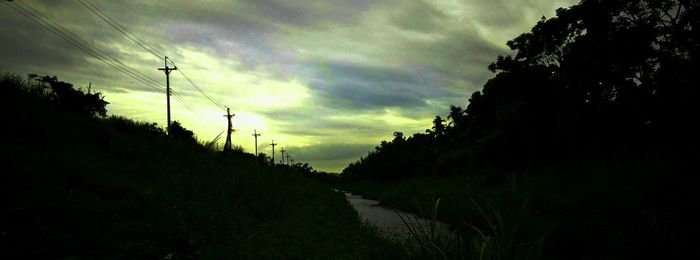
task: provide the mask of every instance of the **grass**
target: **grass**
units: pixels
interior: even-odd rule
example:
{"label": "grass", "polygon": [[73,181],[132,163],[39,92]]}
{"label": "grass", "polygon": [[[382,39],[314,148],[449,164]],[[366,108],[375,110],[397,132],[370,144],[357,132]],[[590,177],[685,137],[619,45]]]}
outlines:
{"label": "grass", "polygon": [[526,209],[528,205],[528,197],[524,203],[510,214],[503,212],[504,208],[496,207],[487,202],[483,206],[474,199],[470,197],[470,202],[483,218],[487,225],[486,231],[468,223],[464,224],[476,231],[477,236],[473,237],[479,247],[478,254],[480,259],[542,259],[542,248],[547,234],[547,230],[535,230],[523,237],[524,234],[519,230],[523,224],[522,218],[527,214]]}
{"label": "grass", "polygon": [[380,238],[374,230],[361,223],[342,195],[331,191],[326,185],[257,162],[252,155],[236,152],[228,154],[213,152],[214,144],[204,146],[191,141],[175,141],[168,137],[157,126],[116,117],[102,119],[59,112],[12,96],[15,100],[3,99],[1,107],[7,114],[0,138],[1,175],[0,234],[0,259],[87,258],[208,259],[375,259],[403,258],[405,254],[398,246]]}
{"label": "grass", "polygon": [[405,244],[409,251],[412,257],[420,259],[450,259],[455,257],[447,254],[457,251],[452,247],[460,245],[454,243],[454,237],[450,236],[448,231],[442,230],[438,227],[437,214],[440,202],[438,198],[431,212],[429,221],[427,226],[420,220],[418,215],[399,212],[397,212],[401,220],[408,230],[410,235]]}
{"label": "grass", "polygon": [[[342,183],[342,189],[380,201],[386,206],[417,213],[430,218],[422,209],[434,207],[439,198],[439,213],[432,216],[451,225],[460,245],[440,248],[451,258],[484,259],[625,259],[673,258],[685,255],[698,255],[691,242],[700,229],[695,219],[700,209],[696,199],[700,196],[696,166],[691,163],[697,154],[678,156],[649,154],[643,157],[613,159],[605,161],[581,160],[514,172],[500,172],[500,181],[494,183],[488,174],[472,174],[444,177],[415,177],[393,182],[383,182],[368,180]],[[429,254],[439,259],[444,253]]]}
{"label": "grass", "polygon": [[[0,250],[1,259],[48,258],[155,258],[300,259],[457,259],[661,259],[700,258],[691,241],[700,234],[698,219],[700,191],[696,164],[698,151],[682,154],[671,152],[639,155],[602,160],[584,159],[530,169],[465,174],[438,178],[419,177],[393,182],[362,181],[338,184],[341,188],[430,219],[429,227],[413,225],[409,215],[402,215],[417,247],[403,248],[381,238],[375,228],[362,223],[341,194],[314,180],[303,178],[284,167],[271,167],[240,151],[224,154],[217,152],[215,142],[200,144],[192,140],[173,140],[154,124],[135,122],[121,117],[97,118],[66,113],[10,90],[0,93],[0,109],[6,111],[4,127],[0,127]],[[452,225],[454,236],[442,234],[436,228],[438,219]]]}

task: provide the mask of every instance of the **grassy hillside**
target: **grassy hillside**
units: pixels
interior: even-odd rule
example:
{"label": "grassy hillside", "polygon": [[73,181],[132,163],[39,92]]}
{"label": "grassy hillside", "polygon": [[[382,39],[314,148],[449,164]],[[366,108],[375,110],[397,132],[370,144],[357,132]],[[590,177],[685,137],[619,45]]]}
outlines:
{"label": "grassy hillside", "polygon": [[8,259],[23,258],[200,258],[351,259],[400,257],[400,251],[390,244],[377,238],[373,231],[360,223],[355,212],[347,205],[342,194],[334,193],[326,186],[256,161],[252,155],[240,153],[226,154],[211,151],[191,140],[174,140],[153,124],[139,123],[120,117],[100,118],[66,111],[46,100],[51,98],[30,92],[17,77],[5,75],[1,82],[3,94],[0,103],[6,117],[0,140],[0,156],[3,168],[0,177],[1,206],[0,219],[0,258]]}

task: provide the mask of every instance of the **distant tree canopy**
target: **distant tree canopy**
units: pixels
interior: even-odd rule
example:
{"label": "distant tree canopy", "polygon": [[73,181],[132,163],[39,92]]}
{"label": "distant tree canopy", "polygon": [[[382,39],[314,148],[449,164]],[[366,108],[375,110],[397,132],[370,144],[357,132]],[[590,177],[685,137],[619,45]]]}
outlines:
{"label": "distant tree canopy", "polygon": [[451,106],[447,125],[438,115],[427,134],[416,134],[406,140],[400,133],[390,142],[384,142],[366,157],[346,168],[343,173],[347,176],[391,177],[414,174],[441,174],[445,171],[486,164],[505,166],[516,166],[539,161],[550,161],[588,153],[624,151],[637,151],[662,147],[680,149],[681,144],[698,144],[698,128],[692,119],[697,117],[698,83],[699,34],[697,30],[699,19],[699,0],[584,0],[572,7],[558,9],[554,18],[543,18],[530,31],[506,43],[516,55],[500,56],[488,68],[497,74],[485,84],[483,90],[472,93],[467,108]]}
{"label": "distant tree canopy", "polygon": [[39,76],[35,74],[29,74],[26,81],[17,75],[9,74],[2,74],[0,81],[0,85],[2,94],[9,99],[22,97],[41,100],[36,104],[44,104],[56,109],[67,111],[73,113],[95,116],[105,117],[107,114],[106,106],[108,102],[104,100],[104,96],[99,92],[86,92],[80,89],[74,89],[72,84],[57,80],[57,76]]}

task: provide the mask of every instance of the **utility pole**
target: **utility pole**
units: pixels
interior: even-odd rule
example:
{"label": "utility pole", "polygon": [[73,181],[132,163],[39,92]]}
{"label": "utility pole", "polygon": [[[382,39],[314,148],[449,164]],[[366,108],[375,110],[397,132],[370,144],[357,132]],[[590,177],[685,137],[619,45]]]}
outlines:
{"label": "utility pole", "polygon": [[294,159],[290,159],[291,161],[291,165],[294,165]]}
{"label": "utility pole", "polygon": [[257,133],[257,131],[258,130],[254,129],[254,133],[253,135],[255,139],[255,155],[257,158],[258,154],[258,149],[257,151],[258,145],[257,140],[258,136],[261,136],[261,134]]}
{"label": "utility pole", "polygon": [[285,162],[285,151],[283,146],[281,149],[281,155],[282,153],[281,160],[281,164],[283,164],[284,166]]}
{"label": "utility pole", "polygon": [[158,70],[164,71],[166,75],[166,87],[167,107],[167,129],[168,133],[170,133],[169,129],[170,129],[171,122],[170,105],[170,96],[171,94],[169,80],[169,75],[171,71],[176,70],[177,70],[177,67],[170,68],[168,67],[167,58],[168,60],[167,55],[165,58],[165,67],[163,68],[158,68]]}
{"label": "utility pole", "polygon": [[290,156],[288,152],[286,156],[287,161],[287,165],[289,165],[290,160]]}
{"label": "utility pole", "polygon": [[226,117],[228,121],[227,135],[226,140],[224,147],[224,152],[232,151],[231,150],[231,134],[234,130],[232,128],[232,117],[236,115],[234,114],[230,114],[230,108],[227,107],[227,114],[223,116]]}
{"label": "utility pole", "polygon": [[270,144],[272,147],[272,162],[274,166],[275,160],[275,152],[274,147],[278,144],[273,142],[275,141],[273,139],[271,144]]}
{"label": "utility pole", "polygon": [[91,94],[91,82],[89,82],[88,90],[88,94]]}

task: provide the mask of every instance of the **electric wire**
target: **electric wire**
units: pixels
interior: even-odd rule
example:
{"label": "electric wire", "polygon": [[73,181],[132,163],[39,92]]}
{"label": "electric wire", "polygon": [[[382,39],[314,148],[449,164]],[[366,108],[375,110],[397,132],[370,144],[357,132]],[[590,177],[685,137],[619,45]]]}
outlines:
{"label": "electric wire", "polygon": [[[143,83],[147,86],[161,92],[165,92],[164,88],[160,87],[158,83],[144,75],[132,69],[122,61],[110,55],[100,48],[93,45],[84,39],[55,21],[40,11],[34,8],[30,5],[21,1],[15,2],[4,2],[9,6],[23,16],[34,22],[60,38],[65,40],[72,45],[96,59],[123,73],[131,78]],[[145,43],[139,43],[137,39],[141,40],[134,35],[129,36],[130,33],[122,26],[123,29],[118,28],[118,23],[109,16],[102,17],[97,12],[105,14],[98,9],[96,11],[91,9],[79,0],[83,5],[130,39],[157,57],[164,56],[162,52],[152,47],[148,48]],[[191,115],[212,125],[216,125],[196,110],[180,95],[171,89],[171,93],[175,100],[181,104]],[[181,74],[194,88],[215,105],[220,108],[224,108],[204,91],[182,71],[178,70]],[[111,23],[105,19],[111,20],[115,23]],[[19,6],[18,2],[25,6]],[[175,66],[171,59],[170,63]],[[88,5],[95,6],[88,2]]]}
{"label": "electric wire", "polygon": [[[100,48],[93,45],[84,39],[47,16],[30,5],[21,1],[14,2],[10,1],[5,3],[16,11],[21,15],[26,17],[57,36],[65,40],[87,54],[132,78],[158,91],[165,92],[165,89],[159,85],[156,81],[134,70],[129,66],[120,60],[110,55]],[[91,3],[87,1],[78,0],[82,5],[118,31],[156,57],[160,59],[166,56],[163,52],[153,47],[149,48],[148,44],[129,31],[122,25]],[[193,115],[210,123],[216,125],[203,116],[196,110],[180,95],[171,89],[171,93],[175,100]],[[202,89],[180,69],[177,69],[179,73],[201,94],[213,104],[218,107],[225,110],[225,107],[215,100]],[[176,66],[174,62],[170,59],[170,64]]]}
{"label": "electric wire", "polygon": [[[120,64],[120,67],[128,69],[129,73],[133,74],[142,79],[149,82],[152,86],[158,86],[159,84],[154,80],[132,69],[127,65],[120,60],[110,55],[106,52],[99,48],[91,44],[87,41],[81,37],[71,31],[44,14],[40,11],[27,4],[22,1],[17,1],[21,4],[30,9],[33,13],[21,7],[19,7],[28,12],[36,18],[45,22],[49,22],[54,25],[49,25],[54,28],[58,27],[61,29],[56,29],[58,32],[90,50],[94,53],[96,53],[104,59],[110,58],[115,62]],[[36,17],[37,14],[42,17]]]}
{"label": "electric wire", "polygon": [[[134,79],[146,85],[159,91],[163,91],[163,89],[157,85],[133,71],[127,66],[110,61],[96,50],[90,47],[88,42],[83,39],[71,36],[70,34],[76,35],[69,30],[62,26],[58,27],[56,22],[48,18],[47,16],[23,2],[18,1],[26,6],[26,8],[16,3],[18,2],[4,2],[7,4],[21,15],[26,17],[57,36],[65,40],[79,49],[85,52],[96,59],[104,63]],[[111,57],[116,60],[118,59]]]}
{"label": "electric wire", "polygon": [[90,2],[88,1],[78,0],[80,4],[96,15],[107,23],[112,27],[134,42],[159,59],[163,59],[166,55],[162,52],[153,47],[148,47],[146,42],[142,40],[132,33],[128,31],[125,27],[112,18]]}
{"label": "electric wire", "polygon": [[[127,28],[111,17],[89,1],[78,0],[83,6],[96,15],[115,29],[138,45],[158,58],[163,59],[166,55],[161,51],[154,47],[150,46],[144,41],[128,30]],[[182,71],[182,69],[176,70],[199,92],[207,99],[213,104],[221,109],[225,110],[225,107],[218,102],[209,95],[192,80]],[[169,63],[176,67],[175,63],[170,59]]]}
{"label": "electric wire", "polygon": [[225,110],[225,106],[222,105],[216,101],[203,90],[199,87],[198,87],[196,83],[189,78],[182,70],[178,70],[178,71],[189,83],[205,97],[216,106],[224,110]]}
{"label": "electric wire", "polygon": [[192,105],[188,102],[182,96],[177,93],[176,93],[171,90],[171,93],[175,100],[182,104],[185,109],[187,110],[194,116],[201,121],[206,121],[207,124],[217,125],[211,121],[205,116],[200,113],[192,107]]}

